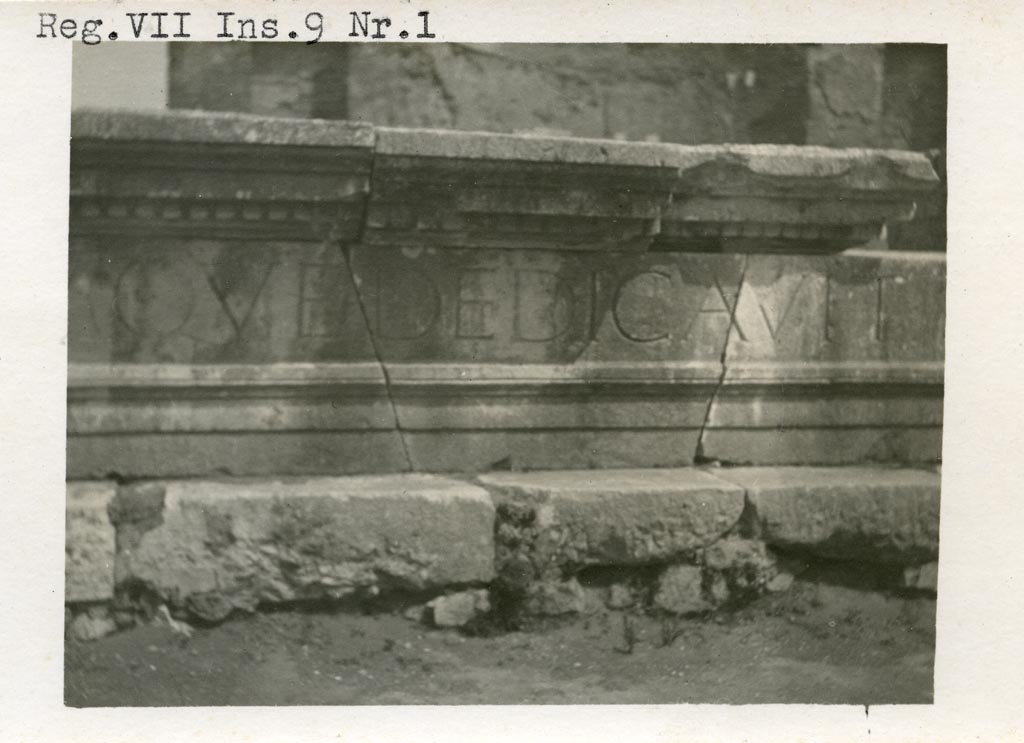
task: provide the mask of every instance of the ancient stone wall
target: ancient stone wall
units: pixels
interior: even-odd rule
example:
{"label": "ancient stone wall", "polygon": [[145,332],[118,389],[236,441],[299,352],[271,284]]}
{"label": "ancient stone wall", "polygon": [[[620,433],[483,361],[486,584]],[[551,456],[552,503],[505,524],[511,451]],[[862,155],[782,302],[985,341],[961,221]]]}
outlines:
{"label": "ancient stone wall", "polygon": [[924,150],[945,149],[946,64],[944,46],[915,44],[862,45],[620,44],[322,44],[311,47],[276,43],[254,45],[193,43],[170,45],[170,107],[235,111],[271,115],[364,120],[378,125],[510,132],[536,130],[561,131],[568,135],[688,143],[783,143]]}
{"label": "ancient stone wall", "polygon": [[508,132],[543,129],[579,136],[692,143],[743,142],[804,143],[807,110],[805,49],[802,45],[441,44],[325,44],[312,47],[286,44],[235,45],[192,43],[172,46],[170,106],[290,116],[314,116],[368,121],[380,125]]}
{"label": "ancient stone wall", "polygon": [[[932,153],[944,182],[946,82],[945,46],[921,44],[789,44],[785,45],[723,44],[317,44],[170,44],[170,107],[234,111],[280,116],[348,119],[388,126],[512,132],[533,131],[577,136],[684,143],[764,143],[907,149]],[[889,233],[890,244],[906,250],[945,250],[945,188],[918,200],[918,219]]]}
{"label": "ancient stone wall", "polygon": [[[898,474],[908,466],[929,468],[941,459],[945,254],[889,251],[877,238],[885,226],[909,219],[938,181],[927,157],[906,152],[775,146],[691,146],[374,127],[361,124],[202,113],[118,114],[85,111],[73,117],[69,290],[68,479],[81,482],[70,485],[69,532],[87,537],[68,559],[78,600],[93,600],[110,586],[140,581],[175,603],[228,601],[227,608],[400,586],[417,590],[487,582],[556,549],[559,575],[530,571],[539,603],[577,600],[574,573],[589,567],[657,561],[696,567],[718,564],[702,551],[721,541],[767,535],[768,543],[915,566],[935,558],[938,476]],[[631,527],[630,536],[596,525],[592,507]],[[723,477],[680,467],[710,463],[772,467],[722,470]],[[780,490],[807,504],[808,527]],[[444,553],[462,534],[465,560]],[[868,465],[885,468],[821,470],[811,465]],[[706,593],[717,578],[706,570],[697,589]],[[107,568],[97,570],[90,554],[108,554]],[[749,513],[756,505],[762,525],[751,532]],[[403,474],[410,473],[455,473],[456,479]]]}
{"label": "ancient stone wall", "polygon": [[909,154],[788,148],[696,147],[386,129],[358,125],[184,115],[111,117],[78,115],[73,147],[70,295],[69,475],[305,474],[534,468],[684,465],[701,457],[736,463],[820,463],[938,460],[942,378],[944,261],[940,255],[834,251],[871,242],[883,224],[906,218],[936,180],[927,159]]}

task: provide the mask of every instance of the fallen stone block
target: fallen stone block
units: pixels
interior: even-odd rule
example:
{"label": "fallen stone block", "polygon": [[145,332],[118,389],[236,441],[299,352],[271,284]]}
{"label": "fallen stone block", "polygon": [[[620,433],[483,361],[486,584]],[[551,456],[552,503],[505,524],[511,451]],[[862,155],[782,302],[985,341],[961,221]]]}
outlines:
{"label": "fallen stone block", "polygon": [[605,605],[611,609],[622,609],[631,607],[635,602],[635,596],[628,586],[616,583],[609,586],[605,600]]}
{"label": "fallen stone block", "polygon": [[779,593],[784,592],[790,589],[795,581],[795,577],[791,574],[786,572],[780,572],[769,581],[766,586],[766,590],[771,593]]}
{"label": "fallen stone block", "polygon": [[586,593],[576,578],[560,582],[540,582],[531,586],[525,605],[525,609],[527,613],[538,616],[558,616],[568,614],[585,613],[587,606],[587,600]]}
{"label": "fallen stone block", "polygon": [[114,620],[108,616],[94,616],[88,613],[82,613],[73,619],[68,627],[68,634],[76,640],[86,642],[98,639],[117,631],[117,626]]}
{"label": "fallen stone block", "polygon": [[440,627],[462,627],[476,617],[489,611],[490,607],[488,592],[485,588],[471,591],[464,591],[438,597],[430,601],[426,605],[431,611],[434,625]]}
{"label": "fallen stone block", "polygon": [[187,604],[193,596],[210,606],[212,594],[223,597],[216,607],[249,607],[260,603],[366,595],[395,590],[419,591],[448,585],[490,581],[494,576],[493,506],[485,490],[458,481],[423,475],[371,477],[214,481],[168,481],[156,484],[165,489],[162,523],[141,535],[120,557],[126,579],[144,582],[175,606]]}
{"label": "fallen stone block", "polygon": [[65,588],[65,602],[98,601],[110,599],[114,591],[115,529],[108,516],[108,506],[116,492],[116,484],[109,482],[69,482],[66,486]]}
{"label": "fallen stone block", "polygon": [[498,565],[525,558],[532,566],[536,578],[555,579],[591,565],[639,565],[671,560],[693,552],[717,540],[737,523],[744,508],[743,489],[702,472],[690,469],[649,469],[512,473],[491,473],[478,479],[498,499]]}
{"label": "fallen stone block", "polygon": [[939,529],[940,481],[938,474],[924,470],[853,467],[833,468],[780,467],[723,469],[716,472],[719,477],[745,488],[763,539],[769,545],[806,552],[831,559],[907,565],[916,565],[934,560],[938,553]]}
{"label": "fallen stone block", "polygon": [[762,541],[736,538],[725,538],[704,549],[703,558],[705,581],[716,604],[752,598],[763,593],[777,572],[775,560]]}
{"label": "fallen stone block", "polygon": [[675,614],[685,614],[701,612],[712,608],[712,604],[705,598],[703,587],[703,572],[699,566],[689,565],[669,565],[660,577],[657,589],[653,599],[653,606],[657,609]]}

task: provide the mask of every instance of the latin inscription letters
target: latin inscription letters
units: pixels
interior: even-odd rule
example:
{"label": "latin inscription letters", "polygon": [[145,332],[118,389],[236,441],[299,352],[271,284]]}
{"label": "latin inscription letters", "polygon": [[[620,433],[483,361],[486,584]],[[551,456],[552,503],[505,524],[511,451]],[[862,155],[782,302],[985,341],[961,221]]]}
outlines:
{"label": "latin inscription letters", "polygon": [[[494,344],[497,358],[575,358],[583,348],[599,340],[595,353],[629,354],[620,343],[648,346],[657,358],[707,354],[727,337],[751,357],[784,355],[810,358],[835,342],[863,354],[873,345],[898,343],[895,354],[941,352],[941,311],[927,321],[940,332],[903,337],[909,326],[899,322],[904,307],[940,273],[922,268],[897,272],[899,265],[835,262],[811,268],[796,261],[778,271],[770,259],[751,266],[740,285],[737,261],[667,257],[646,259],[632,272],[560,257],[488,253],[477,263],[475,253],[438,251],[413,258],[403,254],[363,254],[354,265],[355,287],[344,262],[319,252],[266,246],[258,249],[199,244],[186,253],[132,249],[116,262],[79,261],[72,270],[71,283],[97,320],[90,349],[108,349],[119,358],[135,358],[169,347],[168,358],[185,360],[192,354],[178,340],[192,339],[198,359],[218,358],[218,354],[302,353],[345,353],[366,331],[359,301],[367,311],[370,331],[403,358],[469,352],[459,341]],[[485,359],[491,355],[487,345],[474,345],[471,352]],[[289,338],[305,340],[298,346],[288,346]],[[548,347],[529,350],[529,343]]]}
{"label": "latin inscription letters", "polygon": [[612,315],[616,327],[623,337],[636,343],[650,343],[666,339],[670,334],[663,328],[671,307],[672,278],[669,274],[659,270],[650,270],[636,274],[619,285],[612,307]]}
{"label": "latin inscription letters", "polygon": [[571,329],[576,297],[571,288],[555,272],[520,269],[514,273],[514,338],[521,341],[536,342],[547,342],[563,336]]}
{"label": "latin inscription letters", "polygon": [[720,279],[716,276],[713,280],[713,286],[707,290],[704,301],[685,332],[684,337],[689,338],[693,337],[693,330],[698,324],[702,325],[710,319],[716,316],[724,316],[731,325],[730,331],[734,330],[741,341],[747,341],[747,337],[738,323],[735,314],[735,298],[731,303],[721,285]]}
{"label": "latin inscription letters", "polygon": [[495,337],[492,324],[496,303],[487,290],[488,281],[494,272],[488,269],[464,269],[459,272],[456,300],[455,325],[455,334],[456,338],[477,339],[489,339]]}

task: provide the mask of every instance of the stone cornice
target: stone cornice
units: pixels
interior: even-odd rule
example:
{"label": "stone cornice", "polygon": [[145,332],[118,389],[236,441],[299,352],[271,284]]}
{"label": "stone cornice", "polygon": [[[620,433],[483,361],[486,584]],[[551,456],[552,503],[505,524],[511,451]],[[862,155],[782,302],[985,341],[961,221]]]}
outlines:
{"label": "stone cornice", "polygon": [[534,248],[593,251],[695,250],[829,252],[870,242],[885,223],[913,218],[917,201],[939,182],[926,157],[910,152],[767,145],[685,145],[526,136],[475,132],[379,128],[345,121],[297,120],[202,112],[135,113],[85,110],[72,115],[72,232],[76,234],[155,234],[246,239],[340,240],[386,246],[433,246],[441,248]]}

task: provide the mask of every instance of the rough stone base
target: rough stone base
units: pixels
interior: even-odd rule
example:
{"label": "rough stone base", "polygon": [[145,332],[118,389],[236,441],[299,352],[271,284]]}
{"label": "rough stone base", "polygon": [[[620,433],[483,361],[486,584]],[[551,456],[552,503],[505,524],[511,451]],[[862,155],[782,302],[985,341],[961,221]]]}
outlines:
{"label": "rough stone base", "polygon": [[573,571],[589,565],[633,565],[673,560],[715,541],[738,523],[744,507],[743,489],[696,469],[670,469],[662,470],[606,470],[489,474],[478,480],[495,495],[499,504],[498,545],[500,562],[518,553],[530,559],[538,576],[557,571]]}
{"label": "rough stone base", "polygon": [[119,553],[120,575],[127,581],[142,582],[174,604],[202,605],[227,601],[234,607],[311,598],[340,598],[355,594],[375,595],[384,590],[420,591],[455,584],[488,582],[493,576],[493,505],[484,490],[458,481],[422,475],[403,476],[234,481],[170,481],[123,488],[122,499],[150,497],[155,486],[165,491],[161,523],[138,537],[135,544]]}
{"label": "rough stone base", "polygon": [[939,516],[939,474],[922,469],[775,467],[647,470],[592,470],[486,474],[472,484],[452,478],[424,475],[313,478],[149,481],[126,485],[90,482],[68,483],[68,602],[110,600],[116,584],[127,589],[143,587],[165,602],[209,621],[221,621],[237,608],[307,599],[372,598],[385,593],[440,597],[431,606],[440,623],[455,626],[484,611],[478,589],[489,586],[492,611],[548,615],[585,612],[590,604],[688,614],[734,604],[792,584],[791,563],[816,559],[895,568],[909,588],[935,591]]}
{"label": "rough stone base", "polygon": [[69,482],[66,488],[65,598],[65,602],[103,601],[112,598],[114,591],[115,529],[108,517],[107,509],[116,492],[114,484],[106,482]]}
{"label": "rough stone base", "polygon": [[755,467],[717,470],[719,478],[744,487],[762,539],[769,545],[785,549],[803,551],[826,558],[906,565],[920,564],[935,560],[938,553],[940,488],[940,475],[926,470],[858,467],[825,468],[809,467]]}

